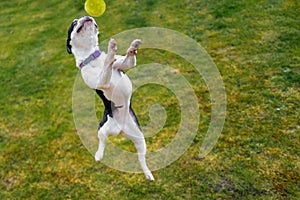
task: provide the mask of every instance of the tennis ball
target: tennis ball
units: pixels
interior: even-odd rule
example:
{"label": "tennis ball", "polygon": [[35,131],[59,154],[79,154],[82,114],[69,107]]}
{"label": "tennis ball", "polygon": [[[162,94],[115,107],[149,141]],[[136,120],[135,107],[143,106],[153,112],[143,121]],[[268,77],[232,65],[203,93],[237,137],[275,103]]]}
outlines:
{"label": "tennis ball", "polygon": [[105,0],[86,0],[85,5],[85,9],[88,14],[94,17],[98,17],[102,15],[105,11],[106,9],[106,5],[104,1]]}

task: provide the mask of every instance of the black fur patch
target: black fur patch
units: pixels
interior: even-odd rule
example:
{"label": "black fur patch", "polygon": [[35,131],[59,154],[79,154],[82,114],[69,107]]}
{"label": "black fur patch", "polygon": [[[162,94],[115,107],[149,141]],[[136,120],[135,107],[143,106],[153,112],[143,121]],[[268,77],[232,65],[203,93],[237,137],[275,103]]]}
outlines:
{"label": "black fur patch", "polygon": [[78,21],[79,20],[74,20],[68,30],[68,37],[66,43],[66,48],[68,53],[71,54],[72,54],[72,47],[70,43],[71,41],[71,34],[73,31],[75,26],[77,25]]}
{"label": "black fur patch", "polygon": [[103,113],[103,118],[99,125],[99,129],[103,126],[108,119],[107,116],[113,117],[113,112],[119,108],[123,107],[121,106],[115,106],[115,103],[107,99],[104,95],[103,91],[99,90],[96,90],[96,92],[98,95],[102,100],[105,107],[104,114]]}
{"label": "black fur patch", "polygon": [[[124,106],[115,106],[114,102],[111,101],[106,98],[102,90],[96,90],[96,92],[98,95],[102,100],[105,107],[104,113],[103,114],[103,118],[99,125],[99,129],[103,126],[108,119],[107,115],[108,117],[109,115],[112,119],[113,117],[113,112],[120,108]],[[133,118],[135,122],[141,131],[141,129],[139,123],[134,111],[133,110],[130,103],[130,105],[129,110],[130,114]]]}

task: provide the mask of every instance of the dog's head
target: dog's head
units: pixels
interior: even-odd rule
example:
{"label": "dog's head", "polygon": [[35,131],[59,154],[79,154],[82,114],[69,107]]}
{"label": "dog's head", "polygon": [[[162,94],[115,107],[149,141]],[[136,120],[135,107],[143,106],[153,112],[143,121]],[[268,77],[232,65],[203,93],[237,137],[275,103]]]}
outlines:
{"label": "dog's head", "polygon": [[95,21],[95,20],[91,17],[86,16],[79,19],[74,20],[69,28],[68,32],[68,36],[66,44],[67,52],[70,54],[75,53],[73,52],[77,50],[79,51],[83,51],[88,50],[94,47],[98,46],[98,27]]}

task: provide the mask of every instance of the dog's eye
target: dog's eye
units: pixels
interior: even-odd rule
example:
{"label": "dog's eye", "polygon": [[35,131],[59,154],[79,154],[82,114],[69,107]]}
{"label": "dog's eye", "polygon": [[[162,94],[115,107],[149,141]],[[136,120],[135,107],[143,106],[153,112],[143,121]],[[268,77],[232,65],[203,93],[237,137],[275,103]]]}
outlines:
{"label": "dog's eye", "polygon": [[72,26],[75,27],[77,25],[78,21],[77,19],[73,21]]}
{"label": "dog's eye", "polygon": [[98,30],[98,25],[96,24],[95,25],[95,26]]}

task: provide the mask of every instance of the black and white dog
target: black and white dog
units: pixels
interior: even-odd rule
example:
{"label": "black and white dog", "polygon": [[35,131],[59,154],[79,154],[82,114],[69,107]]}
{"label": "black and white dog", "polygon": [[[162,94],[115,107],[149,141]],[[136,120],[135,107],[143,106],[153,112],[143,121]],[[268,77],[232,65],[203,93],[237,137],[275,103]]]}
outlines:
{"label": "black and white dog", "polygon": [[114,135],[123,134],[133,142],[138,152],[138,159],[145,175],[148,180],[154,180],[154,178],[147,166],[145,157],[146,153],[146,145],[144,137],[141,131],[136,117],[131,107],[132,84],[129,77],[122,71],[134,67],[136,64],[136,54],[141,42],[140,40],[134,40],[129,47],[125,56],[116,55],[117,49],[116,42],[113,38],[109,41],[107,54],[101,51],[100,50],[98,44],[98,27],[95,21],[92,17],[85,16],[79,19],[75,19],[68,30],[67,49],[68,53],[73,54],[76,61],[76,65],[81,71],[81,75],[87,86],[95,90],[102,100],[105,107],[103,119],[100,123],[98,131],[99,145],[98,149],[95,155],[95,160],[100,161],[103,157],[105,146],[105,141],[109,135]]}

